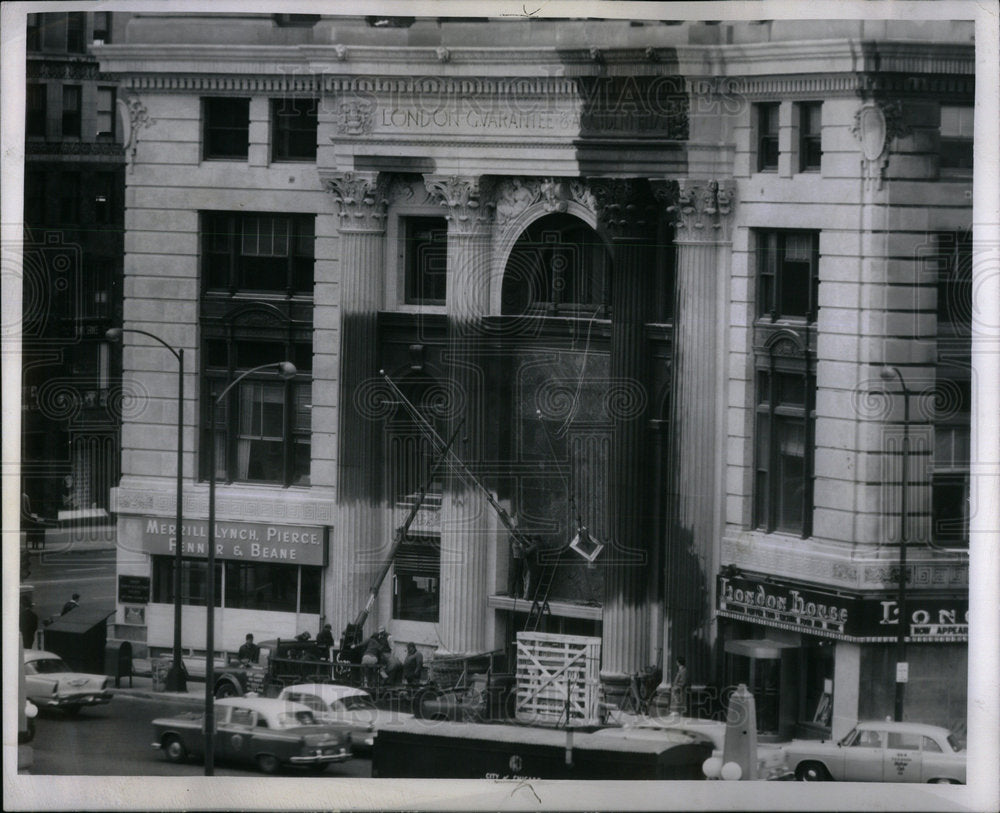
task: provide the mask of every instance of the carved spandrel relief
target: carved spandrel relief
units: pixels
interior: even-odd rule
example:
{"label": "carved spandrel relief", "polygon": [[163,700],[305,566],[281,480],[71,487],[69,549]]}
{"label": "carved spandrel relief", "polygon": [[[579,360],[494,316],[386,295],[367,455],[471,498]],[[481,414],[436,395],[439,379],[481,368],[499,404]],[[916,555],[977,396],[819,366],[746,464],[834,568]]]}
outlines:
{"label": "carved spandrel relief", "polygon": [[129,96],[118,99],[117,103],[119,118],[122,124],[122,136],[128,170],[130,174],[134,169],[140,130],[145,129],[156,123],[155,119],[149,116],[148,110],[141,100],[135,96]]}

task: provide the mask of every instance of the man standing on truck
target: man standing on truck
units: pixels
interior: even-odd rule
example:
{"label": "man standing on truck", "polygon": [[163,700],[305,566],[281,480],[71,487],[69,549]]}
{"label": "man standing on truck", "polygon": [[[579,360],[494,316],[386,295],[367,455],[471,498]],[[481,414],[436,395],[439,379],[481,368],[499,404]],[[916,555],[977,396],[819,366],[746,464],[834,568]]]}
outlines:
{"label": "man standing on truck", "polygon": [[377,630],[366,642],[361,662],[363,667],[365,684],[369,685],[373,684],[380,665],[385,662],[391,652],[388,635],[384,626],[380,626]]}
{"label": "man standing on truck", "polygon": [[259,648],[254,642],[254,637],[252,633],[247,633],[245,642],[240,648],[238,652],[238,658],[241,662],[248,663],[257,663],[259,656]]}

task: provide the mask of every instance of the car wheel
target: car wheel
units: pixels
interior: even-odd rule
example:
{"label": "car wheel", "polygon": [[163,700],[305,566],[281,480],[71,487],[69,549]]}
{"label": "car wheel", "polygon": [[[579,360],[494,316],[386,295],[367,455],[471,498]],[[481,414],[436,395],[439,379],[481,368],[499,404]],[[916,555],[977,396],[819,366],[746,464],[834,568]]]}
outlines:
{"label": "car wheel", "polygon": [[266,774],[274,774],[278,769],[280,763],[274,755],[270,754],[262,754],[257,756],[257,764],[260,770]]}
{"label": "car wheel", "polygon": [[215,693],[215,698],[223,698],[232,697],[237,695],[237,691],[234,685],[228,681],[224,681],[216,686]]}
{"label": "car wheel", "polygon": [[816,762],[805,762],[799,764],[795,772],[796,779],[800,781],[827,781],[831,779],[829,772],[823,764]]}
{"label": "car wheel", "polygon": [[73,716],[77,715],[80,711],[82,707],[79,705],[68,705],[63,707],[64,713],[69,716]]}
{"label": "car wheel", "polygon": [[187,749],[177,736],[170,736],[163,741],[163,750],[170,762],[181,763],[187,761],[188,755]]}

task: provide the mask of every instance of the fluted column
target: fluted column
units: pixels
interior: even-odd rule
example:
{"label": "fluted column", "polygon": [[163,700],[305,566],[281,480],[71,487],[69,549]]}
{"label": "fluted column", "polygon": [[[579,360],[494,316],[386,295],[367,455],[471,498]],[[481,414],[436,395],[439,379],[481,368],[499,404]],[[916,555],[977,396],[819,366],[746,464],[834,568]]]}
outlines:
{"label": "fluted column", "polygon": [[647,317],[657,210],[647,181],[639,179],[611,179],[592,182],[600,225],[611,238],[613,246],[613,267],[611,283],[611,319],[610,373],[614,390],[607,399],[614,417],[609,469],[608,494],[612,535],[609,548],[601,555],[605,571],[601,678],[611,702],[622,690],[628,675],[649,666],[650,619],[647,593],[650,540],[646,428],[648,396],[645,370],[647,355],[644,325]]}
{"label": "fluted column", "polygon": [[339,210],[340,320],[338,434],[337,520],[332,535],[329,558],[336,565],[328,569],[325,600],[330,620],[338,633],[353,619],[365,604],[376,568],[387,550],[381,522],[383,502],[380,460],[381,452],[381,425],[365,412],[364,382],[378,377],[377,334],[377,313],[383,302],[383,267],[386,202],[385,177],[375,173],[347,173],[323,177],[326,188],[334,197]]}
{"label": "fluted column", "polygon": [[670,436],[671,483],[669,489],[668,538],[665,559],[665,664],[672,665],[678,655],[686,656],[689,672],[708,680],[711,661],[713,580],[716,573],[724,503],[723,483],[727,366],[725,334],[731,215],[734,191],[732,182],[683,180],[656,191],[665,196],[676,223],[677,258]]}
{"label": "fluted column", "polygon": [[[490,254],[490,224],[494,210],[483,180],[473,177],[426,177],[427,190],[448,211],[447,287],[448,341],[446,354],[450,397],[448,407],[449,437],[464,417],[464,425],[452,448],[476,472],[493,447],[488,431],[486,390],[489,372],[482,351],[482,321],[489,309]],[[452,653],[474,653],[490,648],[487,638],[487,558],[491,508],[480,489],[451,469],[446,477],[441,512],[441,585],[439,631],[442,649]]]}

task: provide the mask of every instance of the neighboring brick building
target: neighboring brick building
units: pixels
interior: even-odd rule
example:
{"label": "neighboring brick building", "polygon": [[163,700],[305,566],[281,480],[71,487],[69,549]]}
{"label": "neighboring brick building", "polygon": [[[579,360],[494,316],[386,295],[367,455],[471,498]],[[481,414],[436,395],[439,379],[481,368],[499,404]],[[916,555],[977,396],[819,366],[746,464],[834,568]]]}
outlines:
{"label": "neighboring brick building", "polygon": [[[120,77],[129,106],[124,326],[147,329],[188,352],[186,482],[185,646],[203,646],[207,443],[218,449],[219,647],[235,650],[248,630],[262,638],[344,625],[356,615],[407,503],[431,465],[427,438],[378,374],[383,368],[445,436],[464,418],[456,451],[543,547],[538,576],[550,583],[542,629],[602,637],[602,675],[610,692],[662,654],[666,672],[684,654],[694,684],[748,683],[757,695],[761,734],[839,734],[851,719],[892,713],[904,459],[911,642],[907,719],[961,722],[965,708],[971,288],[969,245],[974,54],[971,23],[886,21],[666,23],[135,14],[124,38],[98,49],[101,69]],[[471,480],[443,471],[380,597],[375,613],[397,639],[455,653],[503,647],[524,624],[531,602],[510,594],[507,533]],[[121,603],[118,621],[157,648],[170,646],[176,383],[159,350],[127,338],[123,370],[151,399],[123,428],[122,479],[114,500],[119,519],[119,574],[151,579],[149,603]],[[246,369],[286,358],[299,368],[291,382],[263,372],[235,389],[214,427],[206,426],[208,397]],[[592,564],[565,547],[582,525],[607,545]]]}

